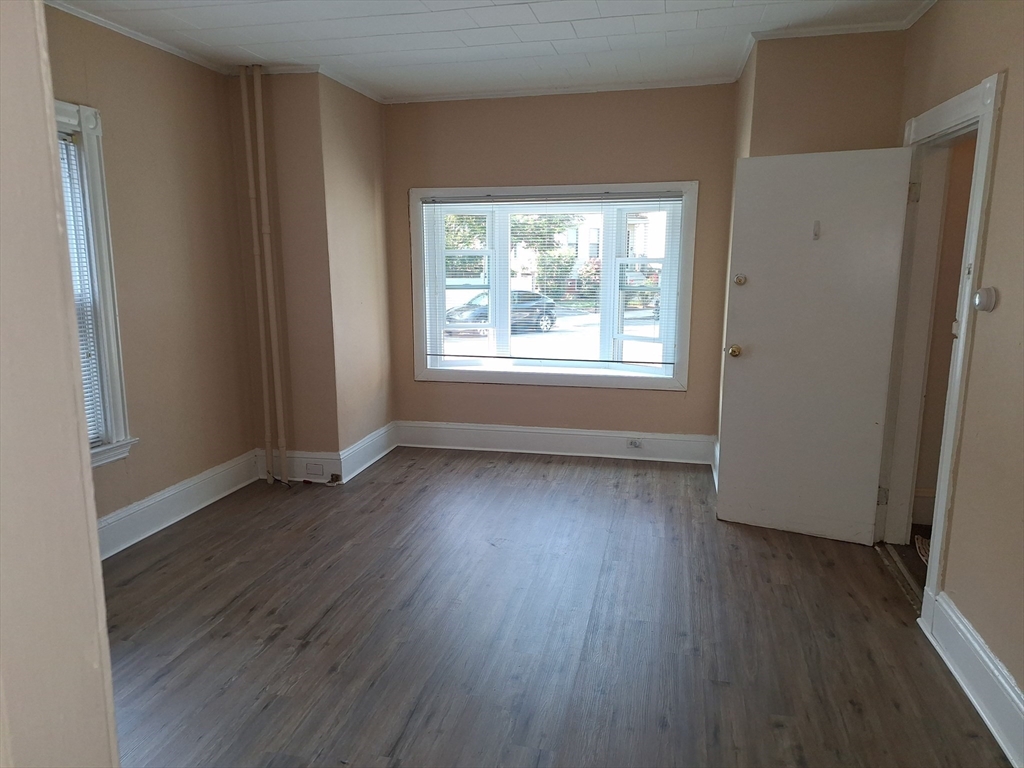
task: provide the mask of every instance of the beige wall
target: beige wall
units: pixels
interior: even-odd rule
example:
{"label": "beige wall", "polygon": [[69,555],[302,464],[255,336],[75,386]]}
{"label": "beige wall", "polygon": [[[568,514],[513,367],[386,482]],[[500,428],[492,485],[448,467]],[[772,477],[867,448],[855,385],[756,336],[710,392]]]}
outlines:
{"label": "beige wall", "polygon": [[950,152],[945,205],[934,302],[932,332],[929,351],[925,397],[920,435],[913,513],[913,523],[932,524],[949,370],[953,344],[952,325],[956,318],[956,308],[974,163],[975,139],[972,135],[958,142]]}
{"label": "beige wall", "polygon": [[750,157],[757,60],[757,43],[755,42],[749,54],[738,82],[737,92],[736,137],[735,158]]}
{"label": "beige wall", "polygon": [[904,46],[904,32],[883,32],[757,41],[756,65],[749,147],[750,156],[836,151],[889,147],[902,145],[902,127],[900,116]]}
{"label": "beige wall", "polygon": [[[719,369],[734,146],[735,85],[400,105],[385,107],[387,162],[386,180],[393,381],[396,419],[700,434],[716,434]],[[415,187],[534,185],[668,181],[698,180],[699,186],[688,392],[672,392],[430,382],[414,382],[412,294],[408,191]]]}
{"label": "beige wall", "polygon": [[5,766],[112,766],[118,762],[103,597],[68,254],[63,219],[43,7],[37,2],[0,2],[0,257],[0,517],[0,762]]}
{"label": "beige wall", "polygon": [[965,411],[950,523],[951,527],[944,589],[1018,681],[1024,686],[1024,427],[1024,216],[1024,36],[1024,3],[940,0],[908,33],[903,118],[908,119],[973,86],[998,71],[1008,70],[997,150],[981,282],[998,288],[1001,299],[995,312],[978,314],[967,380]]}
{"label": "beige wall", "polygon": [[319,76],[320,117],[334,340],[334,359],[337,388],[338,439],[342,449],[390,422],[390,372],[387,265],[384,229],[384,159],[383,106],[323,76]]}
{"label": "beige wall", "polygon": [[103,146],[130,431],[139,440],[128,458],[95,469],[97,512],[107,514],[252,449],[244,300],[238,273],[243,265],[233,193],[231,143],[225,90],[233,81],[214,72],[48,6],[46,10],[55,98],[99,108],[103,126]]}
{"label": "beige wall", "polygon": [[284,282],[278,280],[287,378],[284,388],[289,450],[333,452],[339,450],[337,396],[328,237],[325,202],[325,183],[320,114],[320,87],[318,74],[269,75],[263,78],[266,103],[267,146],[271,195],[271,220],[275,259]]}

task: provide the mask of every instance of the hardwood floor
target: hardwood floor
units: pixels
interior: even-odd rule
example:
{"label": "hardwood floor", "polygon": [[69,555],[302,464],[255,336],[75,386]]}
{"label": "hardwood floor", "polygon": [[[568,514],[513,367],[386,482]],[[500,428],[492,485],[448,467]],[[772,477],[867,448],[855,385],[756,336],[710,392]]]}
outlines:
{"label": "hardwood floor", "polygon": [[104,562],[121,754],[125,766],[886,766],[1008,765],[969,702],[917,627],[910,606],[872,548],[715,521],[712,475],[706,466],[400,448],[343,487],[251,485]]}

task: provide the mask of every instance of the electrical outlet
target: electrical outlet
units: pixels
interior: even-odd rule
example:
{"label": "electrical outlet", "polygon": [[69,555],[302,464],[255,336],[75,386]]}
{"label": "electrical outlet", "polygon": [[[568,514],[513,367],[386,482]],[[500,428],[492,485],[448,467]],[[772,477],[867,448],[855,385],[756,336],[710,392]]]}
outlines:
{"label": "electrical outlet", "polygon": [[310,476],[324,476],[324,469],[323,464],[317,463],[306,463],[305,468],[306,474]]}
{"label": "electrical outlet", "polygon": [[642,449],[643,445],[642,439],[636,438],[632,438],[628,440],[628,447],[631,449]]}

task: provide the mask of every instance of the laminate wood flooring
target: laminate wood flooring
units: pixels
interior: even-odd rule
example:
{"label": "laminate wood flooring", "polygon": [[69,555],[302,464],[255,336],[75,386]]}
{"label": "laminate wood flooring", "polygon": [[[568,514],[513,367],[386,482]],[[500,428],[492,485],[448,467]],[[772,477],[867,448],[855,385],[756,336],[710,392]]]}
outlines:
{"label": "laminate wood flooring", "polygon": [[105,561],[104,567],[120,750],[124,766],[1007,766],[981,720],[914,622],[912,609],[872,548],[716,521],[712,475],[706,467],[630,461],[399,448],[343,487],[251,485]]}

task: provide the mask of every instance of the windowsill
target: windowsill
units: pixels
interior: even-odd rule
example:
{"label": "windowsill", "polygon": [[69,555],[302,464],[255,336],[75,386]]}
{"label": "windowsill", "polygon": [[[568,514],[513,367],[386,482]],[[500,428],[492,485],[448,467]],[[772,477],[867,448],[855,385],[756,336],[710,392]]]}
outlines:
{"label": "windowsill", "polygon": [[663,390],[686,391],[685,382],[671,376],[626,372],[610,372],[600,369],[563,368],[553,370],[548,366],[523,370],[505,370],[483,369],[478,366],[447,365],[443,367],[429,367],[418,370],[415,378],[419,381],[427,381],[577,387],[612,389]]}
{"label": "windowsill", "polygon": [[115,443],[104,444],[90,449],[92,467],[99,466],[128,457],[132,445],[138,442],[138,438],[129,438]]}

